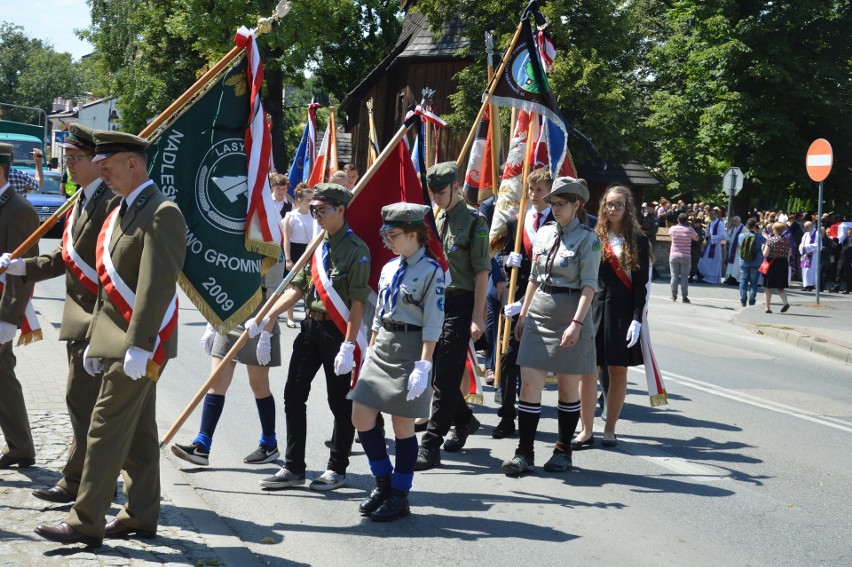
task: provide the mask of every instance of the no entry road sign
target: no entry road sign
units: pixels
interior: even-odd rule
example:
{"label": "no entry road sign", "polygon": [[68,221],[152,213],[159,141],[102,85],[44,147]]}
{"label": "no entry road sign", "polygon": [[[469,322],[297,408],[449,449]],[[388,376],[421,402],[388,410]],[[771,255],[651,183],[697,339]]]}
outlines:
{"label": "no entry road sign", "polygon": [[809,177],[815,182],[821,182],[825,180],[830,173],[833,161],[833,154],[831,146],[827,140],[821,138],[814,141],[810,146],[807,153],[806,162],[806,166]]}

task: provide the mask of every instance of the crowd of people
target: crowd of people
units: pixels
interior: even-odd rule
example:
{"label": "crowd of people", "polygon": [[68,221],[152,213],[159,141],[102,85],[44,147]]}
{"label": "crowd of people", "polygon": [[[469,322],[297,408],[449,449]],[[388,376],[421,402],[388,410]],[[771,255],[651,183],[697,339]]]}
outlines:
{"label": "crowd of people", "polygon": [[[506,475],[522,475],[534,470],[543,388],[550,378],[558,384],[558,439],[542,469],[559,474],[574,466],[574,451],[619,444],[616,428],[626,398],[628,367],[643,365],[644,317],[658,227],[671,225],[672,299],[687,302],[689,278],[713,282],[739,281],[742,305],[755,304],[758,278],[764,276],[766,311],[774,289],[788,308],[785,292],[792,270],[812,282],[816,234],[812,223],[795,214],[786,224],[771,214],[725,223],[718,208],[662,202],[636,205],[632,189],[614,184],[593,204],[585,180],[552,176],[546,168],[531,171],[525,189],[531,207],[510,221],[504,248],[492,256],[489,235],[495,200],[473,207],[464,200],[455,162],[430,166],[426,178],[431,204],[397,203],[381,208],[381,237],[395,257],[382,268],[375,313],[367,313],[371,251],[346,219],[359,171],[350,166],[313,187],[299,183],[291,193],[287,176],[272,174],[270,184],[284,239],[279,263],[263,278],[263,298],[280,285],[317,234],[324,232],[319,248],[297,273],[261,322],[251,318],[226,336],[207,326],[200,343],[216,368],[244,331],[250,338],[205,394],[198,434],[191,442],[171,445],[174,455],[195,465],[209,465],[213,438],[237,364],[246,364],[260,423],[259,447],[243,459],[250,466],[280,459],[275,402],[268,377],[285,359],[278,316],[298,331],[290,353],[284,395],[286,442],[281,470],[258,482],[265,491],[306,485],[307,402],[313,380],[322,368],[334,427],[324,472],[310,482],[310,489],[327,492],[345,486],[353,441],[360,440],[376,485],[358,507],[359,513],[381,523],[410,514],[409,494],[417,472],[440,466],[442,452],[459,452],[481,425],[463,394],[469,342],[478,340],[492,378],[498,364],[502,371],[498,398],[500,422],[490,434],[497,439],[518,435],[518,443],[500,467]],[[66,163],[82,194],[69,219],[62,245],[53,253],[14,259],[9,255],[34,228],[34,213],[9,185],[10,146],[0,144],[0,215],[15,213],[15,220],[2,223],[0,267],[7,271],[0,292],[0,380],[4,389],[0,418],[5,441],[0,468],[33,466],[35,453],[10,343],[23,321],[34,282],[65,274],[67,293],[60,338],[69,344],[68,406],[74,435],[68,462],[57,485],[32,491],[42,501],[74,504],[65,523],[35,528],[38,534],[51,541],[99,546],[104,538],[156,536],[159,507],[159,454],[155,420],[156,379],[177,351],[171,320],[176,311],[176,281],[186,250],[184,218],[146,175],[146,140],[119,132],[96,132],[74,124],[66,143]],[[823,245],[827,259],[840,247],[839,262],[825,262],[826,278],[848,279],[852,225],[840,240]],[[126,503],[113,521],[105,519],[120,470],[125,476]],[[449,266],[446,274],[430,249],[429,216],[434,212],[438,239]],[[596,398],[608,417],[600,438],[593,433]],[[395,443],[395,460],[388,455],[383,414],[389,416]],[[498,330],[506,322],[508,348],[497,348]],[[306,317],[297,323],[292,308],[303,301]]]}

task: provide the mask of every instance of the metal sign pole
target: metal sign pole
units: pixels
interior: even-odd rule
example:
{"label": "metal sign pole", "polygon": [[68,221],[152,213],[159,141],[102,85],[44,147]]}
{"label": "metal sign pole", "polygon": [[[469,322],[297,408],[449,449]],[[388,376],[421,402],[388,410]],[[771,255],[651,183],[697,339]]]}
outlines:
{"label": "metal sign pole", "polygon": [[821,269],[821,254],[823,242],[822,241],[823,237],[821,232],[822,228],[823,193],[823,183],[822,180],[819,184],[817,220],[816,224],[817,228],[817,234],[818,238],[817,245],[815,281],[815,292],[817,305],[821,304],[820,303]]}
{"label": "metal sign pole", "polygon": [[729,200],[727,214],[727,219],[728,227],[730,228],[732,209],[732,202],[736,186],[737,175],[735,171],[732,171],[731,174],[729,191],[728,192]]}

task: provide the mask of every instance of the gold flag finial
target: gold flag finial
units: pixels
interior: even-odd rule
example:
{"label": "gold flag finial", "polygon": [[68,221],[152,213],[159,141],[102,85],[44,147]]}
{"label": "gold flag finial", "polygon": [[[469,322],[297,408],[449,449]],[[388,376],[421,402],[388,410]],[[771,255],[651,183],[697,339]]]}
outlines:
{"label": "gold flag finial", "polygon": [[289,12],[291,8],[290,3],[286,0],[280,0],[270,17],[258,19],[257,27],[253,30],[256,35],[261,35],[270,32],[275,21],[279,20]]}

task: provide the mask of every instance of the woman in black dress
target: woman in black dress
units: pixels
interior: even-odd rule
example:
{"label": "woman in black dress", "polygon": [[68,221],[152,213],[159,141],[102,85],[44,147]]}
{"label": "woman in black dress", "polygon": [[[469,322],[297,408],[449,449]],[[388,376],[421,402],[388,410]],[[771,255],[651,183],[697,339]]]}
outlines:
{"label": "woman in black dress", "polygon": [[598,369],[595,373],[583,375],[581,381],[581,413],[583,429],[572,443],[572,448],[577,449],[594,444],[593,423],[597,384],[597,375],[601,367],[606,366],[609,374],[609,384],[606,396],[606,421],[602,444],[609,447],[617,445],[615,429],[626,395],[628,367],[643,365],[643,358],[639,341],[646,298],[646,286],[649,276],[649,241],[641,231],[632,192],[628,187],[617,185],[608,188],[601,201],[596,232],[602,244],[602,252],[597,293],[594,298],[593,309],[596,328],[596,352]]}
{"label": "woman in black dress", "polygon": [[770,268],[765,277],[764,285],[765,289],[764,295],[765,313],[772,313],[770,306],[773,288],[777,293],[783,302],[781,313],[786,312],[790,306],[787,299],[785,289],[788,285],[789,277],[789,258],[791,250],[790,242],[783,234],[787,227],[784,223],[776,222],[771,226],[773,234],[767,240],[762,249],[765,260],[770,262]]}

